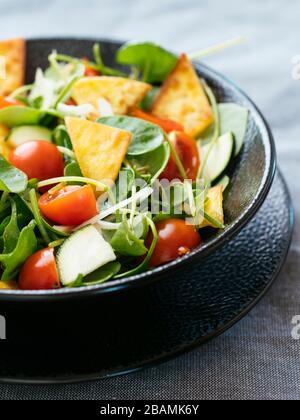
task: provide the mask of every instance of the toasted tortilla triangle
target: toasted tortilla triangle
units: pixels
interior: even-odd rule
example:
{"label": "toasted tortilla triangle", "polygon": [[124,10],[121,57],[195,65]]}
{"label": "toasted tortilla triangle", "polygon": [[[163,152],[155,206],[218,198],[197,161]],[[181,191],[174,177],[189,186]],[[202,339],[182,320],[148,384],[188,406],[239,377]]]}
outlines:
{"label": "toasted tortilla triangle", "polygon": [[[207,197],[209,199],[205,205],[205,212],[216,220],[221,224],[224,224],[223,198],[223,188],[221,185],[217,185],[216,187],[210,188],[208,192]],[[205,220],[204,220],[201,226],[201,228],[203,228],[209,226],[214,227],[212,224]]]}
{"label": "toasted tortilla triangle", "polygon": [[0,95],[4,96],[8,96],[10,94],[16,89],[24,84],[25,72],[25,56],[26,44],[24,39],[10,39],[12,40],[0,41],[0,58],[2,62],[4,69],[4,74],[0,74]]}
{"label": "toasted tortilla triangle", "polygon": [[6,158],[8,157],[10,149],[8,145],[7,144],[6,139],[9,133],[9,129],[5,126],[1,124],[0,125],[0,154],[1,154]]}
{"label": "toasted tortilla triangle", "polygon": [[82,174],[86,177],[104,182],[108,180],[116,181],[131,140],[132,134],[126,131],[101,124],[85,120],[79,118],[67,117],[65,120],[67,128]]}
{"label": "toasted tortilla triangle", "polygon": [[186,55],[182,55],[179,60],[175,68],[168,77],[162,87],[152,107],[152,112],[155,116],[173,120],[183,125],[187,134],[193,137],[197,137],[202,132],[212,124],[213,120],[213,113],[210,105],[201,83],[190,61]]}
{"label": "toasted tortilla triangle", "polygon": [[72,93],[72,97],[78,105],[89,103],[92,104],[97,111],[99,107],[98,99],[104,99],[109,102],[112,107],[114,114],[119,115],[126,115],[138,107],[147,93],[152,89],[151,85],[141,82],[125,78],[117,77],[100,76],[98,77],[83,78],[77,81],[73,87]]}

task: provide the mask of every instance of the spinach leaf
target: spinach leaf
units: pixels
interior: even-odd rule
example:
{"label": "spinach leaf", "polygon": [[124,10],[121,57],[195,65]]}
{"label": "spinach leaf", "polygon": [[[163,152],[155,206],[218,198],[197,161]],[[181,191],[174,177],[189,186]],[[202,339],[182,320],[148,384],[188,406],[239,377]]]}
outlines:
{"label": "spinach leaf", "polygon": [[26,174],[13,166],[0,154],[0,190],[3,191],[15,193],[19,193],[24,191],[26,189],[28,180]]}
{"label": "spinach leaf", "polygon": [[119,279],[122,278],[139,274],[147,270],[158,241],[158,235],[156,227],[154,223],[151,219],[148,218],[148,223],[153,235],[153,240],[151,245],[146,256],[141,264],[140,264],[136,267],[128,271],[124,271],[119,274],[115,275],[115,279]]}
{"label": "spinach leaf", "polygon": [[33,254],[37,249],[37,240],[34,231],[36,225],[35,221],[31,221],[28,226],[22,229],[17,244],[15,248],[11,253],[5,254],[0,254],[0,262],[3,266],[4,270],[2,276],[2,280],[6,281],[11,280],[15,278],[20,268],[27,258]]}
{"label": "spinach leaf", "polygon": [[239,154],[242,148],[244,141],[247,128],[248,118],[248,111],[246,108],[233,103],[226,103],[222,104],[219,104],[220,122],[221,135],[231,131],[234,135],[235,139],[235,157]]}
{"label": "spinach leaf", "polygon": [[78,163],[73,161],[66,165],[64,171],[64,176],[76,176],[81,177],[83,176],[80,168]]}
{"label": "spinach leaf", "polygon": [[88,286],[101,284],[107,281],[113,277],[119,272],[121,268],[121,264],[118,262],[111,262],[100,268],[95,271],[82,279],[82,286]]}
{"label": "spinach leaf", "polygon": [[147,112],[151,111],[152,106],[160,90],[161,89],[157,87],[153,87],[153,89],[149,92],[147,94],[143,100],[141,104],[141,108],[145,111]]}
{"label": "spinach leaf", "polygon": [[153,181],[159,177],[167,165],[170,157],[170,147],[168,143],[163,143],[160,147],[148,153],[137,156],[128,156],[128,161],[129,163],[135,171],[137,176],[140,176],[149,181]]}
{"label": "spinach leaf", "polygon": [[4,245],[3,254],[7,254],[13,251],[17,245],[18,239],[20,235],[20,231],[18,225],[18,221],[17,208],[16,203],[12,200],[11,199],[12,211],[10,221],[8,225],[6,227],[3,234],[3,247]]}
{"label": "spinach leaf", "polygon": [[0,123],[10,128],[18,126],[27,125],[38,125],[43,115],[40,110],[33,108],[22,106],[10,106],[0,110]]}
{"label": "spinach leaf", "polygon": [[55,129],[52,136],[53,140],[54,143],[58,146],[66,147],[67,148],[71,150],[72,150],[72,144],[67,130],[65,126],[64,125],[60,125],[55,128]]}
{"label": "spinach leaf", "polygon": [[132,256],[136,257],[145,255],[147,253],[147,249],[144,244],[144,241],[138,238],[133,231],[129,227],[128,221],[123,221],[120,228],[116,232],[113,237],[111,241],[111,245],[115,251],[121,255],[126,256]]}
{"label": "spinach leaf", "polygon": [[[219,119],[220,127],[220,131],[219,135],[221,136],[229,132],[233,133],[235,140],[235,157],[239,154],[242,148],[244,141],[247,128],[249,111],[245,107],[232,103],[223,103],[218,105]],[[215,124],[213,124],[201,135],[200,139],[205,142],[205,144],[210,142],[213,140],[215,128]]]}
{"label": "spinach leaf", "polygon": [[165,135],[163,131],[160,127],[156,125],[140,119],[131,117],[123,116],[115,116],[111,117],[107,117],[101,118],[97,122],[121,129],[131,132],[133,135],[131,143],[127,152],[128,156],[135,156],[144,154],[154,150],[161,146],[165,139]]}
{"label": "spinach leaf", "polygon": [[142,81],[150,83],[158,83],[163,82],[176,65],[178,59],[174,54],[153,43],[147,42],[142,43],[130,42],[122,46],[118,51],[116,55],[116,61],[123,65],[132,65],[137,67],[142,74]]}

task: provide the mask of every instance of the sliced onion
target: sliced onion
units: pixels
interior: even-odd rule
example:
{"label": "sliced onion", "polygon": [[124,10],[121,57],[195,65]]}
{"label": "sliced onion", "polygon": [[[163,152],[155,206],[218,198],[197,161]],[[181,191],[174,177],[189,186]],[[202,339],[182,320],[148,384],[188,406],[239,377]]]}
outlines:
{"label": "sliced onion", "polygon": [[146,187],[135,194],[129,198],[105,210],[98,215],[87,221],[77,228],[81,228],[87,225],[98,223],[100,221],[115,213],[117,211],[125,207],[126,207],[133,202],[141,203],[147,199],[153,192],[153,189],[149,187]]}

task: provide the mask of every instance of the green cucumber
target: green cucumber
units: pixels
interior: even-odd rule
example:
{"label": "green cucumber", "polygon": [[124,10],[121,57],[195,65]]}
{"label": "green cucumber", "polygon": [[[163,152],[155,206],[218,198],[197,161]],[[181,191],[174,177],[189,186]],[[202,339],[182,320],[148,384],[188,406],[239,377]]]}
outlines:
{"label": "green cucumber", "polygon": [[19,126],[21,127],[16,127],[11,130],[9,135],[6,141],[10,147],[15,148],[24,143],[35,140],[43,140],[49,142],[51,142],[52,135],[52,131],[44,127],[40,126]]}
{"label": "green cucumber", "polygon": [[81,275],[86,276],[108,263],[116,260],[115,254],[110,244],[104,240],[100,230],[93,226],[89,225],[71,235],[63,244],[60,248],[57,254],[57,264],[61,281],[63,286],[68,286],[75,282]]}
{"label": "green cucumber", "polygon": [[222,175],[228,166],[233,156],[235,143],[234,138],[232,133],[227,133],[218,138],[218,139],[213,145],[210,143],[205,145],[201,147],[202,162],[204,162],[204,172],[203,172],[205,179],[209,179],[212,183],[213,182]]}

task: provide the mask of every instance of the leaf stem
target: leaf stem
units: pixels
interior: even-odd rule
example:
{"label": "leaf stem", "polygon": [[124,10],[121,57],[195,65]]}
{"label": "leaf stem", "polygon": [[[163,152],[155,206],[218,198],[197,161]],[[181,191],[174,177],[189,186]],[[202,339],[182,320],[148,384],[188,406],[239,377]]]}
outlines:
{"label": "leaf stem", "polygon": [[171,134],[170,132],[169,138],[167,135],[167,140],[169,144],[171,151],[171,153],[175,161],[177,167],[182,178],[184,179],[188,179],[188,177],[182,162],[180,158],[172,141],[172,136],[175,136],[175,140],[176,138],[176,132],[172,132]]}
{"label": "leaf stem", "polygon": [[31,189],[29,193],[29,196],[31,205],[31,209],[35,220],[42,237],[45,243],[48,245],[50,241],[50,239],[43,223],[42,217],[41,217],[38,205],[35,189]]}
{"label": "leaf stem", "polygon": [[203,81],[203,86],[212,106],[214,117],[214,132],[213,137],[210,143],[210,146],[206,155],[205,155],[198,172],[197,179],[201,179],[204,175],[204,171],[208,160],[208,158],[212,150],[220,135],[220,118],[218,106],[217,101],[213,92],[211,88],[207,85],[205,81]]}
{"label": "leaf stem", "polygon": [[224,42],[219,44],[214,45],[203,50],[191,53],[188,55],[190,60],[196,60],[204,57],[209,55],[217,53],[223,50],[243,43],[246,42],[246,38],[241,36]]}

